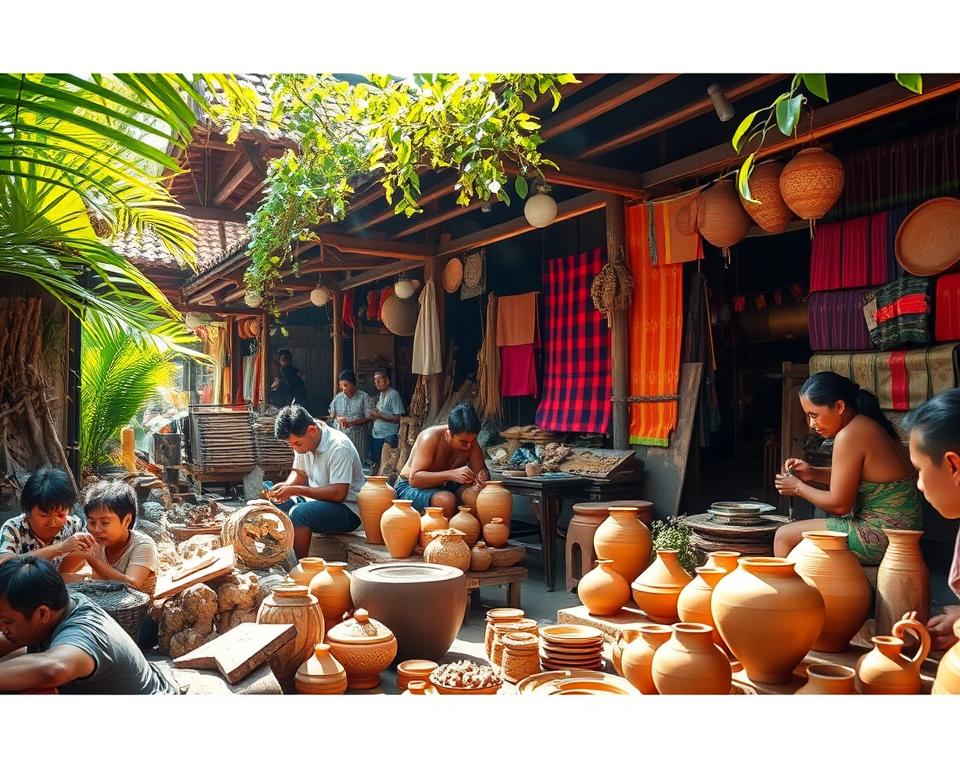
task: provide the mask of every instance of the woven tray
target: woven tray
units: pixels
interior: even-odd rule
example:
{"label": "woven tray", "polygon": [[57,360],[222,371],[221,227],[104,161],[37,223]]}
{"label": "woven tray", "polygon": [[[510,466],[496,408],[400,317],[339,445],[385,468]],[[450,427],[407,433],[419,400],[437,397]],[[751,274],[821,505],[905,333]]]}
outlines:
{"label": "woven tray", "polygon": [[106,580],[95,580],[74,583],[67,586],[70,592],[82,594],[95,603],[107,613],[136,641],[143,620],[149,610],[150,596],[119,582]]}

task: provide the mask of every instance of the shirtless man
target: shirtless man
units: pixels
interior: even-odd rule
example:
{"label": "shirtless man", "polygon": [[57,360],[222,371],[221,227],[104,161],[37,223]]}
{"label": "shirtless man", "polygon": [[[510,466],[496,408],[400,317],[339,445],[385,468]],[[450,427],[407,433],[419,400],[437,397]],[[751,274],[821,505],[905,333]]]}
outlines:
{"label": "shirtless man", "polygon": [[483,486],[489,478],[477,439],[480,428],[480,421],[473,407],[468,404],[460,404],[453,408],[448,418],[447,427],[435,426],[423,430],[417,438],[407,462],[399,474],[395,490],[397,498],[413,501],[413,506],[421,512],[429,506],[442,508],[448,520],[455,512],[458,499],[464,489],[471,485]]}

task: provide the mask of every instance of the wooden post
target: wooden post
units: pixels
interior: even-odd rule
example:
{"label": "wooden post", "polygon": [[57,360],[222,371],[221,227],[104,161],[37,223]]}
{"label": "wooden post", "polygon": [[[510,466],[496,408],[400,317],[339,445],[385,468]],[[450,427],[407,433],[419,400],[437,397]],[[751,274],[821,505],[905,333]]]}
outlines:
{"label": "wooden post", "polygon": [[[619,450],[627,449],[629,445],[629,405],[626,399],[629,394],[629,355],[628,310],[618,310],[610,313],[613,407],[612,411],[613,429],[613,448]],[[609,263],[616,263],[625,261],[625,215],[623,198],[616,195],[608,195],[606,203],[607,254]]]}
{"label": "wooden post", "polygon": [[332,351],[333,355],[332,364],[333,371],[332,392],[331,397],[335,396],[339,387],[339,375],[342,366],[343,348],[342,308],[343,306],[343,293],[340,291],[335,291],[333,297],[332,342]]}
{"label": "wooden post", "polygon": [[260,405],[265,405],[268,401],[270,392],[269,387],[272,380],[270,376],[269,335],[270,314],[266,314],[260,317],[260,348],[261,360],[260,383]]}

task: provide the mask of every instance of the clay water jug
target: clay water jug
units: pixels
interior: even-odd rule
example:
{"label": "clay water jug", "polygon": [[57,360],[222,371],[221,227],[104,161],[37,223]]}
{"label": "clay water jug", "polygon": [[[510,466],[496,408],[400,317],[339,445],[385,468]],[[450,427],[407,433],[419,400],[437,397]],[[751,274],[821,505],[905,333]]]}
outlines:
{"label": "clay water jug", "polygon": [[817,663],[807,667],[808,682],[795,693],[799,695],[808,695],[812,694],[825,695],[848,695],[856,693],[855,684],[855,670],[845,666],[823,663]]}
{"label": "clay water jug", "polygon": [[470,571],[486,571],[492,566],[492,556],[490,552],[487,548],[485,542],[477,542],[470,551]]}
{"label": "clay water jug", "polygon": [[680,563],[677,550],[658,550],[654,560],[631,584],[633,598],[638,607],[646,613],[651,622],[671,624],[678,620],[677,603],[681,591],[692,579]]}
{"label": "clay water jug", "polygon": [[651,671],[654,684],[660,694],[705,694],[724,695],[730,692],[732,675],[730,662],[725,652],[712,641],[713,628],[707,624],[688,622],[681,622],[673,625],[673,636],[657,649],[653,658]]}
{"label": "clay water jug", "polygon": [[448,528],[448,522],[441,507],[426,507],[423,514],[420,518],[420,531],[418,542],[421,549],[425,549],[429,543],[430,539],[429,534],[434,531],[445,530]]}
{"label": "clay water jug", "polygon": [[423,557],[425,562],[452,566],[465,572],[470,570],[471,553],[460,532],[452,529],[439,530],[430,533],[431,538],[424,550]]}
{"label": "clay water jug", "polygon": [[304,557],[299,560],[296,566],[289,571],[288,576],[295,583],[308,587],[315,576],[326,568],[326,563],[324,559],[319,557]]}
{"label": "clay water jug", "polygon": [[716,568],[720,568],[724,570],[726,574],[732,573],[737,568],[739,558],[742,556],[740,552],[723,550],[710,553],[705,564],[706,567]]}
{"label": "clay water jug", "polygon": [[658,692],[653,680],[651,667],[656,650],[671,638],[673,632],[670,626],[658,624],[639,624],[637,628],[639,636],[624,647],[620,662],[624,677],[643,694],[657,694]]}
{"label": "clay water jug", "polygon": [[509,528],[512,511],[512,493],[502,485],[502,481],[495,481],[491,480],[486,483],[484,487],[477,495],[475,508],[479,519],[482,525],[490,523],[495,517],[500,518]]}
{"label": "clay water jug", "polygon": [[[919,694],[922,689],[920,669],[930,650],[930,638],[925,625],[913,618],[901,620],[895,624],[891,635],[871,637],[875,648],[858,659],[856,666],[857,687],[860,692],[866,694]],[[920,639],[920,646],[914,658],[906,657],[901,653],[904,645],[903,634],[908,631]]]}
{"label": "clay water jug", "polygon": [[919,545],[919,539],[923,536],[923,531],[899,530],[885,528],[881,531],[887,536],[889,544],[878,569],[875,614],[877,635],[891,634],[893,625],[906,613],[916,610],[918,619],[925,623],[929,617],[930,597],[930,572],[924,561]]}
{"label": "clay water jug", "polygon": [[365,484],[358,493],[357,502],[365,535],[370,544],[384,544],[380,526],[380,519],[384,512],[391,507],[395,496],[395,491],[387,482],[388,478],[384,476],[373,476],[368,478]]}
{"label": "clay water jug", "polygon": [[951,694],[960,695],[960,641],[951,647],[944,655],[939,664],[937,674],[932,689],[933,694],[942,695]]}
{"label": "clay water jug", "polygon": [[483,526],[483,536],[486,543],[492,547],[502,547],[506,545],[509,537],[509,526],[500,517],[494,517],[491,521]]}
{"label": "clay water jug", "polygon": [[418,541],[420,530],[420,515],[412,506],[413,501],[396,499],[391,507],[384,512],[380,520],[380,529],[387,548],[392,558],[398,559],[410,557],[413,553]]}
{"label": "clay water jug", "polygon": [[326,568],[316,574],[310,583],[310,591],[316,598],[323,614],[326,626],[331,627],[343,621],[344,614],[352,609],[352,602],[350,592],[351,584],[349,575],[344,571],[348,564],[344,562],[327,562]]}
{"label": "clay water jug", "polygon": [[726,576],[727,572],[721,568],[704,566],[695,569],[697,576],[683,588],[678,599],[677,609],[680,620],[686,623],[696,623],[705,624],[713,628],[713,642],[725,648],[722,639],[716,629],[711,610],[711,601],[713,590],[720,580]]}
{"label": "clay water jug", "polygon": [[613,569],[625,577],[628,584],[638,577],[650,563],[652,540],[648,529],[637,517],[637,507],[610,507],[608,516],[597,529],[594,535],[594,550],[598,559],[611,560]]}
{"label": "clay water jug", "polygon": [[611,658],[615,671],[621,676],[625,676],[622,667],[622,655],[625,647],[639,637],[641,624],[630,624],[622,627],[619,631],[615,642],[612,646]]}
{"label": "clay water jug", "polygon": [[287,581],[274,588],[270,595],[264,598],[258,610],[256,622],[260,624],[293,624],[297,631],[296,637],[284,645],[271,656],[269,662],[275,676],[284,688],[291,690],[298,667],[315,652],[315,646],[324,639],[324,619],[317,600],[309,591],[308,587]]}
{"label": "clay water jug", "polygon": [[843,652],[867,619],[872,601],[872,592],[860,562],[849,549],[847,543],[848,534],[844,532],[824,530],[802,532],[803,540],[789,554],[787,559],[795,564],[795,570],[806,582],[819,590],[825,604],[825,615],[823,628],[812,649],[824,652]]}
{"label": "clay water jug", "polygon": [[630,600],[631,592],[629,584],[623,576],[613,568],[613,561],[604,559],[596,560],[596,567],[581,578],[577,586],[578,597],[591,615],[604,616],[616,614]]}
{"label": "clay water jug", "polygon": [[461,531],[464,535],[464,539],[469,546],[475,545],[480,539],[482,531],[482,527],[480,523],[471,511],[471,508],[466,506],[460,506],[457,513],[450,520],[447,527]]}
{"label": "clay water jug", "polygon": [[742,664],[750,679],[759,682],[774,683],[789,682],[794,669],[812,647],[823,627],[824,602],[818,590],[808,584],[796,573],[794,564],[783,558],[769,557],[742,557],[735,571],[722,579],[713,590],[711,609],[718,630],[727,647]]}

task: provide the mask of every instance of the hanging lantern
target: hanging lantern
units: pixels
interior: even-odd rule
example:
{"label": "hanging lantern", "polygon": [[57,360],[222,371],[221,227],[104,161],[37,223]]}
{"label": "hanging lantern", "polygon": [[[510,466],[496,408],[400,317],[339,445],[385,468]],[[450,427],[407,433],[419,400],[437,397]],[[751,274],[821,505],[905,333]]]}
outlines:
{"label": "hanging lantern", "polygon": [[310,300],[313,305],[318,307],[322,307],[328,303],[331,296],[331,291],[326,287],[321,285],[310,292]]}
{"label": "hanging lantern", "polygon": [[247,305],[252,308],[258,308],[262,303],[262,297],[260,293],[256,291],[248,290],[244,296],[244,300]]}
{"label": "hanging lantern", "polygon": [[394,288],[394,292],[398,298],[406,300],[410,298],[414,295],[416,288],[411,280],[407,279],[396,281]]}
{"label": "hanging lantern", "polygon": [[754,203],[741,198],[742,206],[753,220],[765,231],[771,233],[779,233],[785,230],[793,215],[785,203],[780,191],[780,177],[783,165],[775,160],[759,164],[750,176],[749,184],[751,196],[758,202]]}
{"label": "hanging lantern", "polygon": [[739,195],[732,180],[726,179],[718,182],[700,195],[697,215],[698,228],[702,236],[711,244],[722,249],[726,249],[742,240],[750,228],[751,220],[740,203]]}
{"label": "hanging lantern", "polygon": [[844,181],[844,169],[840,159],[820,148],[809,148],[800,151],[782,170],[779,183],[780,191],[787,206],[799,217],[812,222],[824,216],[838,200],[842,192]]}
{"label": "hanging lantern", "polygon": [[529,197],[524,207],[524,216],[530,225],[537,228],[543,228],[552,223],[556,218],[558,210],[556,201],[548,193],[551,188],[545,184],[540,184],[536,186],[537,192]]}

